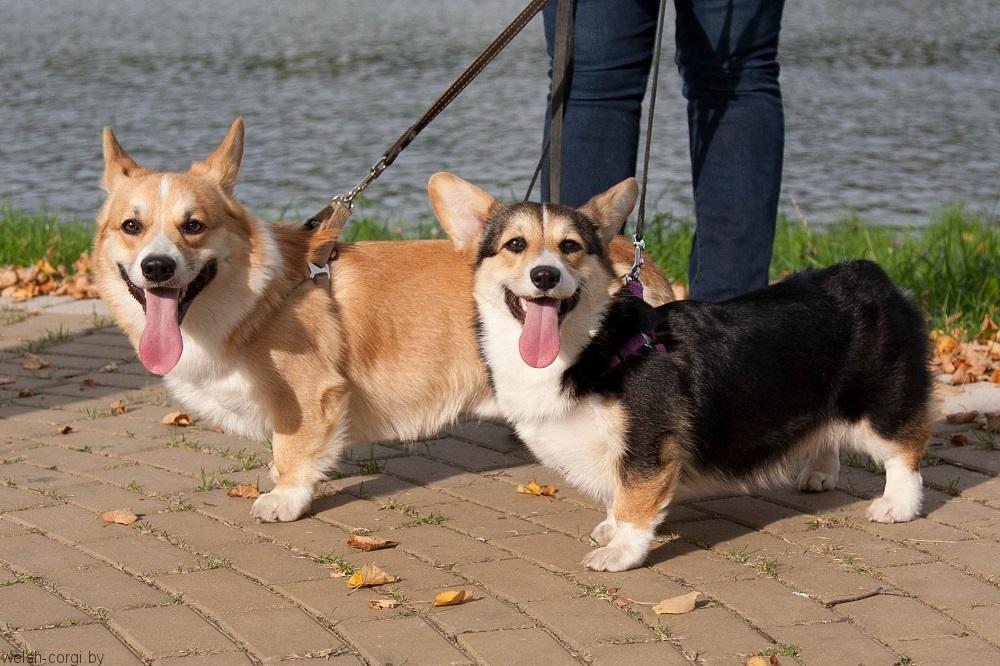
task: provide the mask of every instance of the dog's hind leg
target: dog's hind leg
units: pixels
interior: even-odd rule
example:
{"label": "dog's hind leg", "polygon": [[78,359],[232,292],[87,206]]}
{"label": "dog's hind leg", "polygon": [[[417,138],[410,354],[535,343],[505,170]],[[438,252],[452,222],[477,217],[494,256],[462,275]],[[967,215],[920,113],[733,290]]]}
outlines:
{"label": "dog's hind leg", "polygon": [[821,492],[835,489],[839,476],[840,465],[839,452],[839,444],[843,434],[833,427],[827,427],[817,433],[804,444],[806,448],[803,454],[804,464],[797,477],[796,486],[801,492]]}
{"label": "dog's hind leg", "polygon": [[890,439],[882,437],[868,424],[858,427],[857,437],[853,438],[853,446],[866,453],[878,462],[883,463],[886,471],[886,481],[883,495],[872,502],[867,511],[869,521],[886,523],[911,521],[919,514],[923,496],[922,478],[919,469],[919,463],[929,443],[930,431],[929,424],[922,416],[901,429]]}
{"label": "dog's hind leg", "polygon": [[590,534],[592,540],[601,546],[605,546],[613,539],[616,529],[616,522],[613,507],[607,507],[607,516],[605,520],[598,524]]}
{"label": "dog's hind leg", "polygon": [[680,462],[672,462],[651,473],[642,474],[625,472],[615,495],[609,518],[598,526],[598,530],[613,519],[613,535],[606,545],[589,553],[582,562],[587,568],[598,571],[623,571],[637,567],[644,561],[652,543],[656,528],[664,517],[665,509],[676,489]]}

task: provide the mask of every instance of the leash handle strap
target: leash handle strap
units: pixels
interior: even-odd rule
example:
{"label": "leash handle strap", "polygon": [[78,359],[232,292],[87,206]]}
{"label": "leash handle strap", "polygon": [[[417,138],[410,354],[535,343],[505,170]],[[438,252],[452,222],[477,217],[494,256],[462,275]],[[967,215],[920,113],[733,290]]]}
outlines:
{"label": "leash handle strap", "polygon": [[306,226],[314,229],[321,226],[327,227],[327,217],[340,213],[337,209],[338,205],[347,208],[348,217],[355,198],[369,186],[380,175],[435,117],[439,114],[474,80],[544,7],[548,0],[531,0],[515,19],[498,35],[424,113],[421,117],[402,134],[382,155],[370,169],[368,175],[346,195],[334,197],[327,206],[306,221]]}

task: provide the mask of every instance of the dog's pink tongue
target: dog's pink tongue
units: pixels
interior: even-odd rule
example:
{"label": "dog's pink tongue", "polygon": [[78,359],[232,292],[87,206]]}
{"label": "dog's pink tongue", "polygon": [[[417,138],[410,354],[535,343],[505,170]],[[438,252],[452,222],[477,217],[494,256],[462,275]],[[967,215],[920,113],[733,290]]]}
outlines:
{"label": "dog's pink tongue", "polygon": [[178,363],[183,350],[183,343],[178,321],[178,305],[180,293],[179,289],[158,288],[145,290],[146,314],[146,324],[141,336],[139,346],[139,356],[145,368],[158,375],[165,375]]}
{"label": "dog's pink tongue", "polygon": [[544,368],[551,364],[558,355],[560,347],[559,326],[559,303],[556,299],[548,298],[542,298],[531,300],[526,300],[525,319],[519,342],[519,348],[520,354],[525,363],[534,368]]}

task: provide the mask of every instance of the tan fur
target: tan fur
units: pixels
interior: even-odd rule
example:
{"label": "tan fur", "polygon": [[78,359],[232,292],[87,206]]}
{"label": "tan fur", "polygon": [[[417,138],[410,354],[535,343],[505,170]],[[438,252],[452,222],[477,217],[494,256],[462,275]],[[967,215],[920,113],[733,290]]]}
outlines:
{"label": "tan fur", "polygon": [[[163,174],[138,165],[122,149],[109,129],[105,133],[105,172],[101,183],[109,194],[100,212],[94,244],[96,282],[101,295],[135,346],[145,325],[142,312],[119,275],[118,264],[131,265],[150,239],[162,234],[195,266],[207,256],[218,259],[218,276],[194,300],[181,327],[186,339],[204,340],[220,368],[239,367],[272,428],[277,490],[313,488],[345,441],[418,438],[436,432],[466,412],[489,412],[490,390],[475,338],[470,264],[448,241],[376,242],[343,245],[332,267],[332,294],[305,281],[307,257],[326,237],[297,227],[268,226],[252,217],[232,196],[243,148],[243,123],[237,119],[219,147],[185,173]],[[196,217],[208,227],[203,234],[188,238],[178,231],[184,217]],[[624,241],[615,244],[616,270],[623,274],[631,263],[631,249]],[[144,231],[134,236],[121,232],[123,219],[139,216]],[[650,300],[666,301],[670,293],[654,286]],[[298,515],[258,515],[265,520],[288,520]],[[656,270],[643,273],[651,286],[658,281]],[[263,275],[274,265],[281,265],[274,275]]]}
{"label": "tan fur", "polygon": [[647,475],[627,474],[621,480],[621,486],[617,488],[613,503],[613,510],[616,521],[630,523],[640,529],[654,529],[662,519],[661,512],[672,499],[676,491],[680,467],[680,461],[675,459]]}

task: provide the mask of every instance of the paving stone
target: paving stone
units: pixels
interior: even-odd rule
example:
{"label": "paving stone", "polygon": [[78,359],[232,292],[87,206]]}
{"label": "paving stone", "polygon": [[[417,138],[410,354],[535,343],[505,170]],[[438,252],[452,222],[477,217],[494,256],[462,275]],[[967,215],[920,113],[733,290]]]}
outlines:
{"label": "paving stone", "polygon": [[[964,634],[964,627],[946,616],[924,604],[917,599],[900,596],[880,595],[866,599],[839,605],[836,608],[838,614],[851,618],[854,624],[864,628],[867,633],[873,634],[905,654],[905,643],[915,640],[951,636],[958,636]],[[905,618],[905,622],[900,622],[900,618]]]}
{"label": "paving stone", "polygon": [[272,584],[329,578],[330,568],[315,562],[308,556],[301,553],[297,554],[284,547],[271,543],[238,543],[219,546],[213,550],[213,555],[224,558],[230,562],[232,567],[254,578]]}
{"label": "paving stone", "polygon": [[943,563],[935,562],[909,566],[889,568],[882,572],[891,583],[941,609],[954,611],[969,608],[975,605],[985,605],[1000,604],[1000,590]]}
{"label": "paving stone", "polygon": [[457,502],[459,500],[440,490],[423,487],[392,476],[379,474],[380,475],[365,475],[327,481],[324,485],[330,489],[367,500],[381,506],[391,501],[397,504],[411,506],[419,509],[426,506]]}
{"label": "paving stone", "polygon": [[23,455],[32,464],[42,467],[48,467],[77,474],[83,472],[101,469],[106,469],[124,464],[122,461],[113,459],[102,455],[54,446],[45,446],[32,449]]}
{"label": "paving stone", "polygon": [[995,450],[986,450],[973,446],[964,447],[948,447],[934,450],[934,455],[945,460],[984,474],[995,475],[1000,474],[1000,457]]}
{"label": "paving stone", "polygon": [[535,626],[536,621],[531,617],[477,589],[466,586],[462,589],[469,589],[475,593],[474,600],[458,606],[433,608],[427,612],[427,617],[450,635],[472,632],[527,628]]}
{"label": "paving stone", "polygon": [[83,603],[92,608],[118,609],[146,605],[169,603],[171,599],[153,587],[137,580],[133,577],[109,566],[96,566],[80,571],[53,573],[48,579],[63,596]]}
{"label": "paving stone", "polygon": [[804,547],[832,557],[855,556],[865,564],[878,568],[924,562],[933,558],[906,544],[898,544],[855,529],[842,527],[812,530],[794,535],[785,535]]}
{"label": "paving stone", "polygon": [[98,431],[85,429],[89,422],[74,421],[71,426],[75,429],[70,434],[40,440],[61,447],[69,446],[80,449],[89,448],[94,456],[108,456],[111,460],[130,452],[144,450],[163,446],[162,442],[142,437],[130,437]]}
{"label": "paving stone", "polygon": [[747,580],[758,578],[757,573],[751,568],[731,562],[713,551],[701,548],[681,539],[676,539],[652,549],[645,565],[652,567],[668,576],[679,578],[697,588],[708,583],[728,581]]}
{"label": "paving stone", "polygon": [[[58,501],[40,494],[31,492],[25,489],[0,485],[0,511],[7,512],[20,510],[29,508],[45,506],[53,504]],[[0,475],[4,472],[3,467],[0,467]]]}
{"label": "paving stone", "polygon": [[[493,450],[453,438],[446,438],[428,442],[428,447],[427,455],[433,458],[469,471],[480,472],[494,469],[511,467],[522,462]],[[417,453],[425,453],[418,448]]]}
{"label": "paving stone", "polygon": [[834,621],[838,618],[816,601],[794,594],[794,590],[772,579],[706,584],[701,591],[715,599],[755,625],[770,631],[775,628],[814,622]]}
{"label": "paving stone", "polygon": [[957,541],[975,538],[975,534],[929,520],[918,518],[913,521],[906,523],[883,524],[879,523],[863,523],[859,525],[860,528],[883,538],[904,543],[912,542],[916,544],[922,541]]}
{"label": "paving stone", "polygon": [[172,593],[180,593],[193,604],[217,616],[228,613],[245,612],[287,607],[291,605],[287,600],[228,569],[217,568],[203,571],[157,576],[156,582]]}
{"label": "paving stone", "polygon": [[590,534],[596,526],[606,518],[606,512],[594,509],[583,508],[572,510],[565,510],[531,517],[531,522],[557,531],[591,545]]}
{"label": "paving stone", "polygon": [[1000,541],[1000,510],[983,505],[974,501],[952,497],[936,491],[928,490],[925,495],[925,511],[928,519],[962,529],[980,536]]}
{"label": "paving stone", "polygon": [[30,527],[39,529],[74,543],[84,543],[118,538],[131,535],[131,531],[124,526],[105,523],[98,514],[67,504],[61,504],[42,508],[19,511],[8,514],[8,518]]}
{"label": "paving stone", "polygon": [[807,664],[862,664],[866,665],[885,664],[896,664],[900,661],[895,654],[845,621],[836,623],[819,623],[785,627],[774,638],[781,643],[797,645],[799,649],[799,659]]}
{"label": "paving stone", "polygon": [[149,465],[192,477],[201,481],[224,477],[227,473],[240,470],[242,466],[236,460],[189,449],[164,446],[156,449],[150,449],[124,455],[128,460]]}
{"label": "paving stone", "polygon": [[65,490],[65,494],[69,503],[99,515],[105,511],[120,508],[127,508],[142,517],[157,513],[166,510],[169,506],[167,502],[116,486],[97,482],[72,487]]}
{"label": "paving stone", "polygon": [[932,553],[942,560],[967,571],[995,585],[1000,584],[1000,543],[986,540],[976,540],[972,541],[961,541],[953,543],[941,543],[934,541],[919,543],[919,547]]}
{"label": "paving stone", "polygon": [[445,434],[462,439],[503,452],[508,452],[512,450],[523,448],[523,444],[518,440],[509,427],[500,424],[484,421],[465,421],[452,426],[445,430]]}
{"label": "paving stone", "polygon": [[177,572],[178,568],[184,570],[195,569],[200,566],[198,558],[193,554],[158,538],[152,535],[136,535],[113,540],[86,544],[84,549],[114,566],[122,566],[131,573],[138,575],[145,575],[164,572]]}
{"label": "paving stone", "polygon": [[345,530],[362,529],[373,531],[395,528],[412,521],[413,517],[400,512],[382,508],[378,504],[355,498],[347,494],[335,494],[313,500],[311,512],[316,519],[333,524]]}
{"label": "paving stone", "polygon": [[145,519],[154,529],[162,531],[183,543],[191,545],[197,552],[207,552],[218,546],[237,543],[250,543],[259,539],[255,536],[239,529],[222,524],[192,511],[173,512],[149,515]]}
{"label": "paving stone", "polygon": [[27,534],[0,539],[0,560],[7,562],[16,568],[37,575],[45,576],[60,572],[91,566],[97,563],[95,559],[78,550],[69,547],[39,534]]}
{"label": "paving stone", "polygon": [[[254,662],[242,652],[228,652],[205,655],[196,655],[177,657],[159,659],[154,662],[155,666],[251,666]],[[330,663],[336,663],[332,659]]]}
{"label": "paving stone", "polygon": [[464,580],[446,566],[436,566],[403,550],[404,543],[400,547],[369,552],[351,551],[346,559],[356,565],[371,563],[400,578],[400,582],[395,585],[408,593],[419,590],[447,587],[464,584]]}
{"label": "paving stone", "polygon": [[670,636],[679,643],[684,653],[690,656],[697,655],[700,663],[733,665],[743,663],[747,655],[754,654],[770,645],[770,641],[759,634],[738,618],[722,607],[704,607],[684,615],[661,616],[660,627],[669,632]]}
{"label": "paving stone", "polygon": [[143,664],[140,660],[106,628],[98,624],[84,625],[22,632],[18,635],[30,648],[40,652],[44,663],[57,663],[57,654],[74,653],[80,655],[80,663],[98,663],[98,655],[102,664],[115,665]]}
{"label": "paving stone", "polygon": [[254,532],[267,538],[285,544],[289,545],[311,554],[320,555],[326,554],[338,548],[346,537],[345,531],[334,526],[312,518],[306,518],[290,523],[261,523],[252,528]]}
{"label": "paving stone", "polygon": [[564,572],[577,572],[585,570],[580,561],[594,548],[571,537],[555,532],[542,533],[497,539],[491,542],[500,548],[511,551],[515,555],[553,570]]}
{"label": "paving stone", "polygon": [[983,664],[1000,663],[1000,650],[990,645],[981,639],[974,636],[962,637],[938,637],[908,641],[897,648],[917,665],[956,664]]}
{"label": "paving stone", "polygon": [[833,565],[823,557],[813,555],[788,553],[778,557],[776,576],[780,581],[825,603],[829,601],[870,591],[880,586],[880,582],[870,575],[863,573],[848,571]]}
{"label": "paving stone", "polygon": [[556,640],[542,629],[530,628],[526,629],[469,633],[458,636],[458,642],[484,664],[550,664],[555,666],[580,663]]}
{"label": "paving stone", "polygon": [[426,505],[419,510],[426,515],[437,511],[447,516],[446,524],[449,529],[455,530],[475,539],[492,539],[538,533],[547,531],[546,527],[488,508],[466,502],[450,502],[446,504],[434,504]]}
{"label": "paving stone", "polygon": [[419,456],[409,456],[386,460],[383,465],[383,472],[411,482],[421,484],[431,488],[455,488],[478,482],[484,477],[465,471],[460,468]]}
{"label": "paving stone", "polygon": [[593,659],[594,666],[622,666],[628,664],[655,664],[659,666],[684,666],[690,663],[687,659],[683,657],[679,650],[666,641],[648,643],[621,645],[607,645],[593,648],[589,651]]}
{"label": "paving stone", "polygon": [[525,610],[543,623],[571,645],[579,649],[586,649],[595,645],[613,640],[618,641],[647,640],[653,637],[652,631],[607,601],[593,597],[577,597],[575,598],[533,602]]}
{"label": "paving stone", "polygon": [[83,477],[55,470],[41,468],[24,463],[3,465],[2,470],[5,479],[10,477],[19,487],[34,488],[41,490],[54,490],[61,491],[65,488],[86,483],[90,480]]}
{"label": "paving stone", "polygon": [[94,479],[124,487],[136,484],[143,492],[155,492],[171,494],[192,493],[199,482],[191,478],[161,469],[136,464],[122,466],[107,470],[99,470],[88,472],[87,476]]}
{"label": "paving stone", "polygon": [[7,625],[22,629],[38,628],[73,621],[81,622],[89,620],[88,616],[59,597],[31,582],[28,581],[0,587],[0,626]]}
{"label": "paving stone", "polygon": [[[387,598],[388,588],[367,588],[356,591],[349,590],[346,585],[346,578],[326,578],[328,579],[277,584],[276,589],[294,600],[296,604],[338,626],[351,622],[366,622],[400,616],[412,615],[412,610],[402,606],[392,609],[372,610],[369,606],[369,600],[374,599]],[[433,594],[427,593],[426,598],[431,599]]]}
{"label": "paving stone", "polygon": [[489,544],[473,539],[440,525],[423,525],[398,531],[391,535],[394,540],[399,540],[405,549],[434,564],[441,565],[450,565],[460,562],[475,562],[496,559],[506,556],[506,553]]}
{"label": "paving stone", "polygon": [[111,613],[110,624],[148,659],[174,655],[186,650],[194,650],[211,652],[232,650],[237,647],[220,632],[190,608],[178,605],[156,607],[117,611]]}
{"label": "paving stone", "polygon": [[565,578],[519,559],[507,559],[486,562],[455,565],[454,569],[481,584],[492,593],[503,598],[519,603],[550,599],[570,598],[581,594],[580,588]]}
{"label": "paving stone", "polygon": [[296,608],[280,608],[239,613],[228,613],[220,618],[220,622],[230,630],[236,638],[244,643],[250,651],[265,660],[277,659],[290,656],[333,651],[345,645],[340,639],[302,611]]}
{"label": "paving stone", "polygon": [[781,506],[777,504],[753,497],[739,497],[735,498],[725,498],[701,502],[695,505],[698,509],[718,514],[740,524],[774,533],[780,533],[799,530],[805,528],[810,517],[798,511]]}
{"label": "paving stone", "polygon": [[469,664],[474,662],[456,648],[420,617],[406,617],[343,625],[342,631],[351,642],[358,647],[362,655],[371,662],[380,664],[435,665]]}

